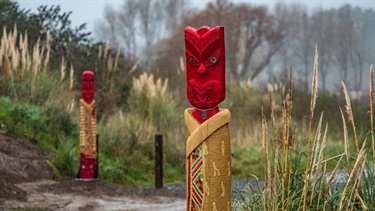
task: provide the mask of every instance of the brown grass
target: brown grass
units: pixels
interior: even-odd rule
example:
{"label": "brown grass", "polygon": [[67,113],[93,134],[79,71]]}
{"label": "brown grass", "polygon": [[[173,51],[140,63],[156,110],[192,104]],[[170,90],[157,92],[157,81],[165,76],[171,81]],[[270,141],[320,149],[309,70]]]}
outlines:
{"label": "brown grass", "polygon": [[265,173],[267,180],[266,178],[265,195],[268,197],[265,197],[265,203],[268,210],[269,208],[269,204],[267,200],[268,198],[268,200],[272,198],[272,184],[271,179],[272,181],[271,170],[271,166],[269,154],[268,149],[269,149],[268,142],[267,125],[265,116],[264,111],[262,106],[262,129],[263,147],[265,155],[265,162],[266,160],[265,167],[266,171]]}
{"label": "brown grass", "polygon": [[[374,123],[373,119],[374,107],[374,76],[373,67],[371,64],[370,69],[370,80],[369,84],[370,108],[370,127],[371,125],[370,131],[371,135],[372,151],[372,157],[374,161],[375,161],[375,147],[374,132]],[[373,169],[375,170],[375,162],[374,163]]]}
{"label": "brown grass", "polygon": [[[340,108],[343,124],[344,152],[338,155],[330,157],[324,160],[324,153],[327,144],[328,128],[328,123],[323,129],[323,112],[321,113],[317,127],[313,129],[313,125],[314,111],[317,99],[318,63],[318,53],[316,49],[314,64],[314,71],[312,81],[312,88],[309,115],[310,119],[307,134],[308,149],[307,156],[308,159],[304,175],[304,182],[303,186],[297,194],[302,194],[296,197],[294,188],[291,183],[291,173],[296,171],[291,162],[290,157],[295,148],[294,142],[297,136],[297,126],[291,122],[292,98],[292,87],[291,85],[292,77],[291,73],[289,88],[286,98],[281,102],[282,126],[282,138],[278,138],[278,126],[274,107],[273,96],[273,90],[268,87],[271,113],[271,129],[273,141],[273,152],[268,151],[270,146],[268,135],[267,121],[264,109],[262,107],[262,145],[264,149],[264,157],[265,163],[264,167],[265,183],[260,200],[264,210],[288,210],[297,204],[297,210],[308,210],[312,208],[322,207],[325,210],[331,209],[327,206],[332,206],[331,202],[327,201],[327,197],[336,197],[340,194],[335,208],[339,210],[351,210],[356,208],[355,204],[360,205],[362,210],[367,210],[366,202],[362,199],[359,193],[363,179],[362,176],[366,167],[366,162],[365,158],[366,152],[365,145],[366,141],[365,139],[360,149],[352,153],[357,155],[353,165],[350,165],[350,137],[349,137],[344,113]],[[336,189],[331,189],[331,186],[340,169],[344,167],[342,160],[345,155],[348,168],[349,176],[343,189],[338,193]],[[348,94],[344,82],[342,84],[346,102],[346,112],[352,127],[355,145],[358,146],[354,117]],[[370,69],[370,95],[371,131],[372,143],[374,142],[373,129],[373,119],[372,121],[374,87],[372,66]],[[332,172],[327,177],[327,163],[337,159],[338,160]],[[375,149],[373,145],[372,149],[373,159],[375,159]],[[271,163],[270,156],[272,152],[275,156]],[[278,158],[282,158],[280,166]],[[274,182],[270,188],[270,181]],[[295,129],[290,133],[292,126]],[[313,130],[315,131],[314,137],[312,136]],[[281,186],[280,190],[277,188]]]}
{"label": "brown grass", "polygon": [[[305,176],[305,183],[303,191],[303,211],[305,211],[306,205],[308,186],[309,188],[309,181],[311,174],[313,166],[312,166],[314,158],[314,156],[310,154],[311,145],[312,127],[313,120],[314,116],[314,112],[316,104],[317,97],[318,79],[318,54],[317,45],[315,49],[314,64],[314,68],[312,80],[312,86],[311,97],[310,106],[309,119],[308,140],[308,146],[307,150],[308,156],[308,160],[312,160],[309,162],[307,162],[307,168]],[[312,154],[317,149],[313,149]]]}
{"label": "brown grass", "polygon": [[346,86],[343,81],[341,81],[343,89],[343,90],[345,97],[346,104],[345,109],[346,107],[346,113],[348,114],[348,118],[352,125],[354,137],[356,150],[358,153],[359,148],[358,147],[358,141],[357,137],[356,128],[355,124],[354,117],[351,105],[349,96],[347,90]]}
{"label": "brown grass", "polygon": [[[70,70],[70,80],[64,81],[66,73],[66,63],[62,57],[60,85],[60,90],[48,90],[47,76],[51,78],[51,74],[48,74],[48,70],[49,66],[51,49],[50,43],[51,39],[51,34],[47,30],[46,41],[42,46],[40,38],[37,41],[30,51],[27,32],[18,36],[17,28],[15,25],[13,31],[9,32],[4,26],[3,31],[3,36],[1,40],[0,55],[0,66],[3,77],[2,85],[0,86],[0,90],[4,96],[9,96],[13,97],[15,101],[23,100],[32,103],[43,105],[58,104],[61,108],[66,107],[68,111],[72,110],[73,98],[73,66]],[[42,94],[47,95],[47,100],[40,101],[37,96]],[[50,93],[36,93],[42,90]],[[23,99],[18,99],[20,95]],[[22,86],[21,90],[18,88]]]}
{"label": "brown grass", "polygon": [[[360,183],[358,181],[362,176],[362,174],[357,173],[362,171],[361,168],[364,164],[363,165],[362,160],[364,160],[366,150],[365,147],[365,142],[363,142],[362,146],[359,152],[355,163],[347,181],[341,197],[339,206],[339,210],[343,210],[341,209],[345,208],[345,210],[349,210],[351,203],[350,204],[352,197],[353,193],[358,189]],[[349,196],[349,197],[346,196],[350,195]]]}
{"label": "brown grass", "polygon": [[314,64],[314,68],[312,80],[311,100],[310,103],[309,122],[308,137],[308,149],[312,148],[311,147],[311,143],[312,125],[314,116],[314,112],[316,104],[317,97],[318,79],[318,54],[317,45],[315,49]]}

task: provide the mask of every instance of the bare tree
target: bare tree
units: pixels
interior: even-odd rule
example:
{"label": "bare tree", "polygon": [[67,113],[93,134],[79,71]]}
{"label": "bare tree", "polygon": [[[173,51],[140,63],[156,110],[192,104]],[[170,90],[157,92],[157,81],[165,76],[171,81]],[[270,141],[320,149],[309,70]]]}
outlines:
{"label": "bare tree", "polygon": [[333,45],[335,37],[334,36],[334,28],[333,15],[331,12],[320,9],[319,11],[314,13],[312,17],[313,27],[312,25],[313,31],[313,36],[315,41],[316,41],[319,52],[319,75],[321,79],[322,83],[322,91],[327,93],[327,78],[330,68],[330,67],[333,62],[333,54],[332,50],[334,46]]}
{"label": "bare tree", "polygon": [[354,78],[353,83],[354,81],[353,87],[355,91],[360,91],[362,87],[363,76],[364,68],[365,56],[364,46],[363,48],[364,43],[360,40],[360,35],[356,34],[354,38],[353,36],[352,50],[349,55],[350,62],[352,66],[354,73]]}
{"label": "bare tree", "polygon": [[137,2],[139,13],[140,29],[141,29],[140,33],[143,37],[144,35],[145,42],[145,46],[148,47],[155,43],[154,42],[155,40],[159,40],[161,35],[162,30],[163,18],[163,13],[162,6],[161,2],[156,0],[152,1],[148,0],[139,0]]}
{"label": "bare tree", "polygon": [[125,55],[132,57],[134,57],[137,53],[136,27],[137,6],[136,2],[132,0],[126,0],[121,8],[119,12],[119,26],[118,26],[122,40],[125,44],[125,50],[124,48]]}
{"label": "bare tree", "polygon": [[338,19],[337,26],[335,32],[336,32],[335,37],[335,52],[337,65],[339,69],[340,78],[348,87],[352,85],[349,83],[348,78],[349,74],[348,73],[349,71],[351,46],[350,45],[353,36],[354,30],[354,24],[350,12],[351,9],[349,5],[346,5],[338,10]]}
{"label": "bare tree", "polygon": [[272,77],[268,79],[272,82],[281,82],[285,84],[289,82],[289,73],[291,64],[294,68],[296,62],[294,61],[295,57],[295,51],[294,53],[295,43],[295,37],[296,33],[294,20],[295,12],[293,11],[294,7],[289,4],[284,3],[280,2],[275,5],[274,10],[274,14],[276,22],[277,20],[277,25],[280,31],[284,37],[283,40],[283,45],[275,56],[277,61],[273,60],[274,66],[274,71],[270,72],[271,76]]}
{"label": "bare tree", "polygon": [[[360,91],[362,87],[363,78],[364,70],[364,66],[367,60],[369,60],[371,52],[366,48],[367,37],[367,33],[366,14],[359,8],[355,8],[351,10],[352,17],[354,24],[354,29],[353,34],[350,41],[351,51],[349,56],[351,65],[353,69],[354,73],[354,81],[353,87],[355,91]],[[375,49],[371,49],[374,50],[375,52]]]}
{"label": "bare tree", "polygon": [[310,82],[309,78],[311,71],[313,59],[314,45],[316,44],[312,39],[312,34],[311,21],[307,13],[307,12],[306,8],[305,10],[301,10],[301,11],[296,13],[297,17],[295,17],[297,20],[297,32],[296,36],[298,44],[297,46],[299,47],[297,51],[295,51],[297,58],[299,58],[301,62],[302,66],[302,72],[301,70],[303,81],[303,88],[306,93],[309,89],[309,82]]}
{"label": "bare tree", "polygon": [[98,37],[102,40],[109,43],[112,49],[113,48],[117,48],[119,44],[118,37],[117,39],[118,33],[118,21],[115,9],[111,6],[110,5],[106,5],[104,12],[104,18],[95,25],[95,31]]}
{"label": "bare tree", "polygon": [[165,21],[165,28],[168,33],[173,33],[174,30],[178,30],[177,29],[179,22],[185,14],[187,6],[188,6],[185,1],[171,0],[167,0],[162,3],[164,3]]}
{"label": "bare tree", "polygon": [[[239,76],[243,78],[248,77],[252,80],[268,65],[272,57],[279,49],[282,45],[283,36],[276,26],[274,17],[270,15],[264,7],[250,7],[244,4],[239,6],[237,11],[240,15],[239,19],[242,36],[243,50],[244,52],[242,60],[242,66],[239,71]],[[258,61],[254,60],[254,55],[256,52],[258,57],[262,57]],[[250,62],[253,62],[252,68],[250,70]]]}

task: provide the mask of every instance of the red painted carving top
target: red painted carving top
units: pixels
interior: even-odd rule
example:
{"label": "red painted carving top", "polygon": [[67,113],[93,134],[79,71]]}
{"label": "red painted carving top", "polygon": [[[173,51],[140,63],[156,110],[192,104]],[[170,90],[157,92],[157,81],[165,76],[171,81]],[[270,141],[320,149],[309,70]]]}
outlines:
{"label": "red painted carving top", "polygon": [[187,73],[187,96],[189,101],[194,108],[193,113],[194,117],[201,123],[215,114],[220,111],[216,106],[225,99],[225,56],[224,27],[220,26],[219,27],[211,28],[205,26],[198,29],[190,27],[185,27],[185,49]]}
{"label": "red painted carving top", "polygon": [[94,73],[91,71],[84,71],[82,75],[82,97],[84,101],[88,104],[91,104],[94,98]]}

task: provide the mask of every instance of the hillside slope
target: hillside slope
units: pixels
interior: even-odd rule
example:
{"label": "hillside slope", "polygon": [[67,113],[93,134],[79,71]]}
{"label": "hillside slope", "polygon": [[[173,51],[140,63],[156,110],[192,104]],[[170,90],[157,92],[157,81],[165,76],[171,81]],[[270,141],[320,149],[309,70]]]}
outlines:
{"label": "hillside slope", "polygon": [[52,179],[53,173],[46,162],[49,155],[51,155],[47,150],[43,150],[29,142],[27,139],[17,138],[12,137],[6,134],[5,131],[0,130],[0,198],[25,201],[26,199],[26,192],[14,185],[18,183],[29,182],[45,179]]}
{"label": "hillside slope", "polygon": [[164,189],[156,190],[152,186],[134,187],[110,184],[100,180],[95,182],[78,182],[71,178],[65,178],[61,181],[53,181],[53,172],[48,165],[46,161],[53,154],[36,146],[28,138],[17,138],[10,136],[4,131],[0,130],[0,210],[28,209],[35,210],[156,210],[185,210],[185,192],[183,188],[172,185],[166,185]]}

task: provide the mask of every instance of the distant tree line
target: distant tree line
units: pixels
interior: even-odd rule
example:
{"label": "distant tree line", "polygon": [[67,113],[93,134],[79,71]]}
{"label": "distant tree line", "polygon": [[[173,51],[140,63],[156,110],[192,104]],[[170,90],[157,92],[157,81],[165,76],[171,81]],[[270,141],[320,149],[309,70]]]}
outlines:
{"label": "distant tree line", "polygon": [[[324,92],[335,88],[339,81],[332,82],[331,78],[339,78],[352,90],[361,90],[363,86],[363,78],[369,67],[375,60],[375,11],[371,9],[363,9],[346,5],[338,9],[316,9],[311,12],[304,5],[279,3],[271,10],[263,6],[255,6],[248,3],[235,4],[227,0],[214,0],[201,9],[194,8],[185,1],[165,0],[125,0],[121,7],[116,9],[109,6],[104,9],[104,16],[95,27],[95,34],[101,41],[96,43],[84,24],[73,28],[70,19],[71,12],[62,12],[60,6],[40,6],[35,14],[28,10],[20,9],[18,4],[11,0],[2,0],[0,4],[0,26],[12,29],[16,23],[19,33],[27,32],[31,48],[40,36],[41,42],[45,41],[47,29],[52,33],[51,65],[57,67],[61,66],[61,56],[78,70],[97,68],[100,49],[105,48],[104,43],[109,42],[108,52],[115,54],[120,49],[119,70],[116,74],[125,74],[139,60],[139,69],[151,71],[158,77],[171,78],[181,77],[183,70],[180,59],[184,57],[183,28],[189,25],[194,27],[224,25],[226,38],[227,73],[229,78],[256,80],[263,74],[262,80],[269,82],[287,82],[289,67],[293,66],[295,82],[305,91],[309,90],[315,46],[319,49],[319,74],[321,86]],[[171,88],[181,88],[181,80],[170,80]]]}
{"label": "distant tree line", "polygon": [[[301,86],[305,91],[309,89],[309,84],[312,73],[314,49],[316,45],[319,52],[319,78],[323,92],[341,90],[340,80],[344,81],[350,90],[357,91],[363,89],[363,77],[368,73],[370,65],[375,62],[375,12],[372,8],[364,10],[358,7],[352,7],[348,4],[336,9],[325,10],[321,9],[316,9],[309,13],[305,6],[297,4],[288,5],[284,4],[276,4],[274,13],[277,19],[287,24],[283,31],[285,44],[280,50],[275,60],[273,69],[286,76],[291,63],[301,83]],[[335,79],[334,83],[331,79]]]}
{"label": "distant tree line", "polygon": [[256,80],[262,72],[270,82],[286,81],[290,66],[293,66],[295,77],[299,82],[300,87],[307,92],[312,71],[315,46],[319,49],[319,66],[321,86],[324,92],[335,87],[330,78],[338,78],[346,83],[351,90],[358,90],[362,88],[364,72],[368,71],[369,65],[375,61],[375,30],[375,11],[371,9],[363,9],[346,5],[338,9],[325,10],[321,9],[314,9],[311,13],[303,4],[290,4],[282,3],[276,4],[271,12],[265,7],[252,5],[248,3],[235,4],[227,0],[215,0],[202,9],[193,8],[184,1],[139,0],[139,1],[125,0],[121,8],[116,9],[109,7],[105,8],[104,18],[96,27],[96,34],[104,41],[109,41],[112,47],[120,46],[127,56],[137,58],[151,66],[153,71],[160,72],[160,76],[169,77],[176,76],[180,60],[183,55],[183,28],[188,25],[199,27],[203,25],[213,26],[218,25],[224,25],[226,30],[227,70],[230,78]]}

